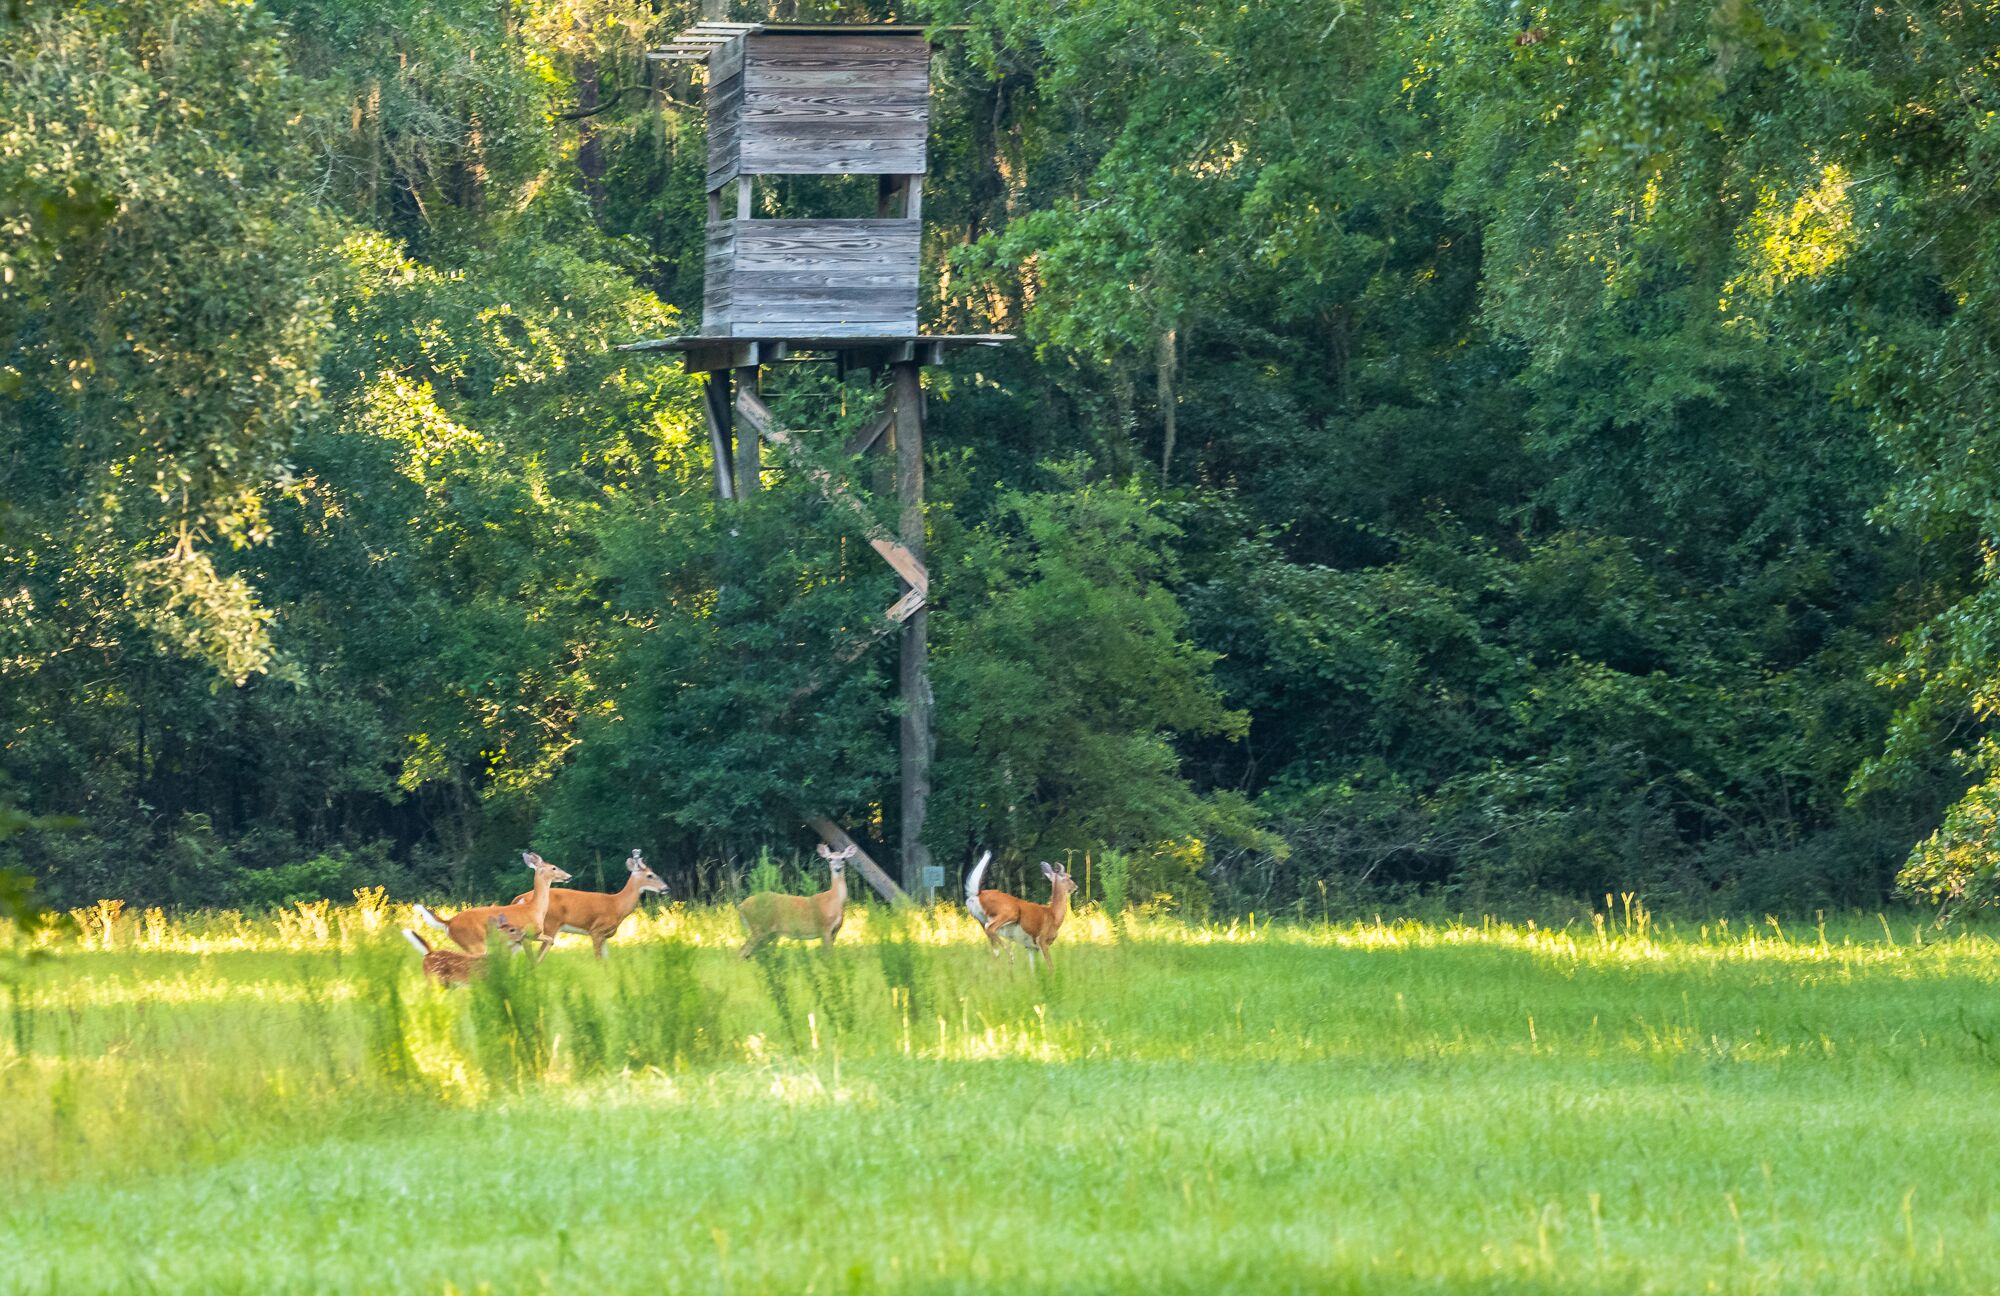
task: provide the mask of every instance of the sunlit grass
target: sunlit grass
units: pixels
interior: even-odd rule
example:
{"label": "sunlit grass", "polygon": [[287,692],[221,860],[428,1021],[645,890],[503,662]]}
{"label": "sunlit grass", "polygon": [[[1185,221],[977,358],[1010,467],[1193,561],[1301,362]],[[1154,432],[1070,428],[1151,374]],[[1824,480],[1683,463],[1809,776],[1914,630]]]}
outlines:
{"label": "sunlit grass", "polygon": [[962,912],[855,909],[831,957],[794,945],[742,963],[740,923],[726,905],[642,909],[600,965],[573,936],[543,965],[505,960],[485,983],[449,993],[424,984],[396,932],[408,909],[375,896],[270,915],[83,912],[83,935],[0,985],[0,1290],[750,1290],[1009,1289],[1571,1291],[1986,1291],[2000,1289],[2000,1176],[1986,1166],[2000,1114],[1988,1097],[2000,1062],[2000,946],[1982,931],[1938,931],[1909,915],[1672,924],[1616,897],[1602,920],[1554,928],[1489,920],[1193,923],[1084,909],[1065,928],[1051,973],[995,958]]}

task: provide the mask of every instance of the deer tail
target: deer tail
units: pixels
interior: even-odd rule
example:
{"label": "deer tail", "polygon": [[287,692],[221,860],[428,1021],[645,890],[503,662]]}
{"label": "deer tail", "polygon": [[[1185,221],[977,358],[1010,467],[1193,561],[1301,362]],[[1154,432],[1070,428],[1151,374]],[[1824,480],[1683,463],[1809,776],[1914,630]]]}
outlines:
{"label": "deer tail", "polygon": [[403,933],[406,938],[421,954],[428,956],[432,951],[432,946],[414,929],[404,928]]}
{"label": "deer tail", "polygon": [[441,919],[426,905],[419,903],[412,905],[416,914],[429,925],[441,930],[448,930],[448,924]]}
{"label": "deer tail", "polygon": [[991,851],[983,852],[979,860],[966,878],[965,900],[968,911],[983,927],[989,922],[989,918],[980,905],[977,897],[981,881],[991,859]]}

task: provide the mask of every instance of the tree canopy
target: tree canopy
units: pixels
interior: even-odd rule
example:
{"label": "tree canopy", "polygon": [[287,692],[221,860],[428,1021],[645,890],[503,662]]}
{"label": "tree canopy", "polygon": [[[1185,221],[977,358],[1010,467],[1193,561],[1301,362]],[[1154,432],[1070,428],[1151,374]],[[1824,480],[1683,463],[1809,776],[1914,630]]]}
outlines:
{"label": "tree canopy", "polygon": [[[1793,0],[1612,4],[966,0],[770,1],[734,17],[938,22],[923,314],[940,331],[1018,331],[1022,342],[929,373],[938,764],[929,834],[941,860],[1130,851],[1140,889],[1266,908],[1314,896],[1434,893],[1466,904],[1572,904],[1622,890],[1692,905],[1785,908],[1877,903],[1893,888],[1952,902],[2000,896],[1990,810],[2000,796],[2000,593],[1991,411],[2000,407],[1994,7],[1909,10]],[[700,312],[704,145],[698,73],[643,55],[699,16],[692,0],[378,0],[329,6],[286,0],[18,0],[0,26],[0,812],[74,817],[0,844],[55,899],[254,904],[362,885],[472,888],[526,844],[575,863],[617,860],[634,844],[691,886],[762,848],[794,849],[819,811],[888,838],[895,818],[894,638],[842,651],[894,592],[846,519],[781,459],[754,500],[717,504],[694,381],[616,343],[680,329]],[[865,384],[779,371],[766,395],[814,425],[809,449],[868,493],[870,473],[835,448],[882,400]]]}

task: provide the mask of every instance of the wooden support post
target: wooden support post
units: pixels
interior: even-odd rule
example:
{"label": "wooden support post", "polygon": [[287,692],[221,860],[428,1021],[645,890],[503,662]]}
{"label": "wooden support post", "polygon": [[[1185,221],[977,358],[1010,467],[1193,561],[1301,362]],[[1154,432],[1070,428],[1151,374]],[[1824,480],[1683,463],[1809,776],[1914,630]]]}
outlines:
{"label": "wooden support post", "polygon": [[828,845],[837,851],[854,846],[853,863],[857,869],[882,898],[892,904],[907,903],[910,898],[867,853],[838,825],[825,818],[815,818],[807,822]]}
{"label": "wooden support post", "polygon": [[[761,428],[753,419],[735,419],[735,450],[734,481],[737,498],[747,498],[761,489]],[[736,390],[740,393],[756,393],[758,368],[753,365],[736,370]]]}
{"label": "wooden support post", "polygon": [[711,443],[717,499],[726,501],[735,498],[730,453],[733,406],[729,391],[730,373],[726,370],[708,372],[702,378],[704,412]]}
{"label": "wooden support post", "polygon": [[[901,869],[905,888],[925,904],[934,897],[926,876],[931,857],[923,841],[933,753],[932,693],[928,670],[927,608],[919,604],[903,619],[901,634],[900,689],[904,708],[900,728],[901,797],[900,801]],[[900,540],[904,549],[922,564],[925,552],[923,413],[919,363],[910,359],[891,366]]]}

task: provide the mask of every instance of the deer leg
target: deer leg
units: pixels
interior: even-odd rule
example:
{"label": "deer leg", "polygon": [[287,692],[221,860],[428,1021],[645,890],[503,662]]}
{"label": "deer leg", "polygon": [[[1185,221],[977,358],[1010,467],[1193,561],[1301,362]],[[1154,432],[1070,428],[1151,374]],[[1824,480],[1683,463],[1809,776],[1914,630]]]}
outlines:
{"label": "deer leg", "polygon": [[593,932],[592,937],[594,945],[595,958],[603,961],[606,957],[606,947],[608,936]]}

